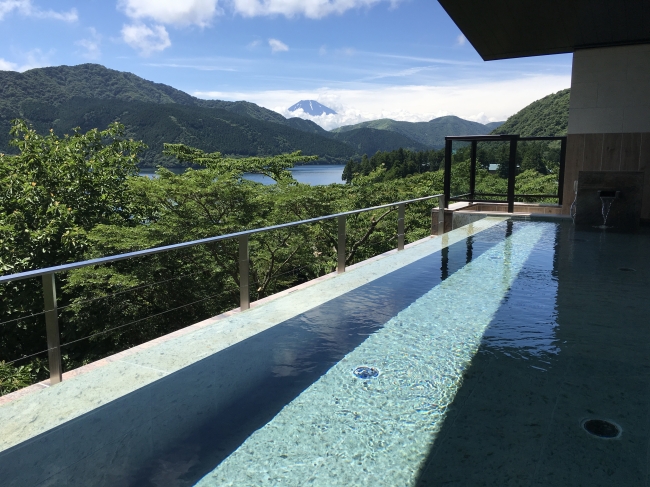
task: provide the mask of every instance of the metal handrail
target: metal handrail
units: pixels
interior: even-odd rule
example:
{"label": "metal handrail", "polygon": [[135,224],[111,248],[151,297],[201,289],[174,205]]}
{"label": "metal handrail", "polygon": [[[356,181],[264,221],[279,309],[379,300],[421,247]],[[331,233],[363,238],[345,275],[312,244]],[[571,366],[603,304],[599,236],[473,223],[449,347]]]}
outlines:
{"label": "metal handrail", "polygon": [[264,232],[297,226],[309,223],[314,223],[344,216],[352,215],[374,210],[423,201],[444,196],[441,194],[392,203],[319,217],[255,229],[248,230],[186,242],[153,248],[105,257],[29,271],[8,275],[0,276],[0,284],[13,281],[42,276],[47,274],[63,272],[94,265],[103,264],[175,250],[192,247],[198,245],[236,238]]}
{"label": "metal handrail", "polygon": [[[0,276],[0,284],[20,280],[37,277],[42,277],[45,310],[44,310],[48,348],[48,360],[50,372],[50,384],[54,385],[62,381],[62,369],[60,337],[55,279],[55,274],[85,267],[104,264],[192,247],[199,245],[237,238],[239,242],[240,307],[242,311],[250,308],[249,269],[249,236],[255,234],[338,218],[337,273],[345,272],[346,260],[346,217],[352,215],[390,207],[398,207],[397,251],[403,250],[405,241],[405,208],[407,204],[425,201],[435,198],[439,198],[437,224],[439,234],[444,233],[444,211],[445,205],[443,193],[430,196],[423,197],[303,220],[196,240],[105,257],[2,276]],[[433,209],[431,215],[432,220],[431,231],[434,233],[436,215]]]}
{"label": "metal handrail", "polygon": [[567,136],[520,137],[516,134],[504,134],[500,135],[493,134],[489,135],[459,136],[445,136],[444,190],[446,202],[453,201],[462,201],[456,197],[451,196],[452,143],[456,141],[471,142],[470,169],[470,179],[469,183],[471,196],[469,201],[476,201],[475,192],[477,164],[477,142],[509,142],[508,175],[507,195],[508,212],[513,214],[516,195],[515,191],[517,146],[519,142],[560,140],[560,163],[558,179],[558,195],[549,197],[558,199],[558,205],[562,204],[567,142]]}

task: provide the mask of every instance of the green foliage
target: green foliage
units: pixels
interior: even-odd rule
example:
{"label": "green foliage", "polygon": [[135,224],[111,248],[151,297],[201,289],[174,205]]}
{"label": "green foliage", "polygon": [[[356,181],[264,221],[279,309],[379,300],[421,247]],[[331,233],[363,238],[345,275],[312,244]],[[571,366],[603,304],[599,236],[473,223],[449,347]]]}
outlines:
{"label": "green foliage", "polygon": [[348,161],[344,170],[342,178],[349,184],[356,175],[367,176],[377,169],[381,168],[385,171],[376,174],[375,177],[385,181],[401,179],[410,175],[439,170],[444,164],[444,150],[431,150],[416,152],[400,148],[400,149],[389,152],[378,152],[370,158],[364,155],[361,161],[357,162],[353,160]]}
{"label": "green foliage", "polygon": [[179,161],[191,164],[203,166],[216,171],[216,176],[223,178],[224,175],[241,177],[245,173],[261,174],[270,177],[277,182],[294,180],[289,170],[297,163],[306,163],[317,160],[319,156],[303,156],[301,150],[293,153],[264,158],[224,158],[220,152],[207,154],[202,150],[179,144],[164,144],[164,154],[176,157]]}
{"label": "green foliage", "polygon": [[[142,143],[124,139],[122,126],[114,123],[105,131],[93,130],[85,134],[78,131],[61,138],[52,133],[42,136],[21,121],[15,120],[12,128],[13,144],[21,152],[16,156],[0,155],[0,272],[7,274],[48,267],[82,259],[88,249],[87,233],[99,224],[130,225],[134,214],[131,195],[126,184],[127,180],[137,173],[137,154],[143,147]],[[0,286],[0,321],[18,320],[5,327],[0,337],[0,357],[10,360],[45,349],[45,332],[42,315],[24,319],[17,319],[41,311],[43,299],[40,283],[33,278]]]}
{"label": "green foliage", "polygon": [[137,155],[144,148],[143,143],[123,139],[124,128],[118,124],[112,124],[104,131],[92,130],[84,134],[76,130],[72,135],[61,138],[51,132],[44,137],[21,121],[16,119],[11,130],[13,138],[12,145],[20,151],[19,156],[0,155],[0,268],[3,273],[13,273],[28,269],[55,265],[78,258],[85,250],[84,233],[98,224],[124,221],[130,217],[128,193],[124,191],[127,178],[137,174]]}
{"label": "green foliage", "polygon": [[[444,150],[415,152],[400,149],[395,151],[378,153],[370,158],[364,157],[361,162],[350,160],[344,168],[343,177],[347,184],[353,185],[395,181],[406,178],[405,185],[415,175],[426,176],[431,183],[431,191],[442,192],[444,176]],[[517,160],[518,167],[515,186],[517,194],[556,194],[558,185],[559,149],[544,141],[539,142],[522,142],[518,144]],[[476,193],[505,194],[507,190],[507,169],[509,154],[509,144],[501,143],[480,143],[477,149]],[[465,146],[455,150],[452,157],[451,193],[456,195],[469,193],[470,166],[470,146]],[[500,164],[500,169],[495,173],[491,173],[488,169],[491,164]],[[555,201],[550,199],[528,198],[534,202]]]}
{"label": "green foliage", "polygon": [[31,365],[17,367],[7,364],[3,361],[0,361],[0,395],[4,395],[28,386],[33,383],[33,377]]}
{"label": "green foliage", "polygon": [[549,95],[532,103],[512,116],[502,125],[492,132],[495,134],[518,134],[522,136],[561,136],[567,134],[569,111],[570,89],[566,89],[553,94]]}

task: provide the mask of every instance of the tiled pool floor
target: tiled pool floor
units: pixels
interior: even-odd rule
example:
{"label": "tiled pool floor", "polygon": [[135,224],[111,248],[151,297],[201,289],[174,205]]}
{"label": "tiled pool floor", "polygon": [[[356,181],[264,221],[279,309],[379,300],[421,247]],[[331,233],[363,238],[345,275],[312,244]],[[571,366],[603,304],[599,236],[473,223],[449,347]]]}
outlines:
{"label": "tiled pool floor", "polygon": [[[552,274],[557,284],[557,295],[538,295],[505,303],[500,312],[501,318],[529,316],[534,318],[540,301],[556,300],[554,321],[555,349],[553,353],[527,353],[519,347],[495,346],[487,336],[466,374],[437,440],[432,446],[417,484],[422,486],[649,486],[650,480],[650,268],[648,260],[650,236],[608,235],[597,233],[576,233],[569,226],[558,231]],[[601,418],[613,421],[623,428],[621,439],[607,440],[591,437],[581,427],[581,421],[588,418]],[[624,271],[619,268],[632,268],[636,271]]]}

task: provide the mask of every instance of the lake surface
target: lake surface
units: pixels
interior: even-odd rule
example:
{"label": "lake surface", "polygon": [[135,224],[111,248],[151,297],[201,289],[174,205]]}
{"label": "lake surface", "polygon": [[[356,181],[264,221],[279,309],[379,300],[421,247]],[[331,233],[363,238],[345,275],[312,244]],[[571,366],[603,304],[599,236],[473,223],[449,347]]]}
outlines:
{"label": "lake surface", "polygon": [[[342,175],[345,165],[305,165],[295,167],[290,170],[293,176],[298,182],[311,185],[327,185],[335,183],[343,184]],[[274,182],[271,178],[258,174],[246,174],[243,176],[247,179],[265,184],[273,184]],[[156,169],[150,168],[145,168],[140,171],[140,176],[153,177]],[[178,174],[184,172],[184,168],[170,168],[171,171]]]}

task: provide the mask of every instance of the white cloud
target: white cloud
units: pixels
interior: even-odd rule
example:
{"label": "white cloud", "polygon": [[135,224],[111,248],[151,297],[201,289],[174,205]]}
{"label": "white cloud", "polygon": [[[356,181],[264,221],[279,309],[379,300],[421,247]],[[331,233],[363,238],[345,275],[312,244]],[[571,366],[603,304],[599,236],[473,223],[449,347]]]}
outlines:
{"label": "white cloud", "polygon": [[157,67],[169,68],[186,69],[193,69],[201,71],[215,71],[234,72],[239,71],[235,68],[220,65],[198,64],[190,64],[168,63],[147,63],[146,66]]}
{"label": "white cloud", "polygon": [[87,59],[92,60],[98,60],[101,56],[101,37],[93,27],[89,29],[90,34],[89,38],[79,40],[75,42],[75,45],[80,47],[84,50],[79,54]]}
{"label": "white cloud", "polygon": [[148,56],[154,52],[163,50],[171,46],[171,42],[167,31],[163,25],[155,25],[151,27],[141,23],[124,25],[121,32],[123,40],[134,49],[139,50],[141,55]]}
{"label": "white cloud", "polygon": [[249,17],[275,15],[283,15],[287,17],[292,17],[300,15],[310,18],[321,18],[333,14],[341,14],[351,9],[359,8],[370,7],[382,2],[389,2],[393,8],[398,4],[400,0],[230,0],[234,12]]}
{"label": "white cloud", "polygon": [[9,61],[3,58],[0,58],[0,71],[14,71],[23,72],[31,69],[43,67],[49,65],[48,58],[52,52],[45,54],[39,49],[35,49],[25,53],[21,53],[16,56],[20,57],[23,60],[22,64]]}
{"label": "white cloud", "polygon": [[[195,92],[195,96],[206,98],[233,100],[246,100],[276,111],[288,117],[298,116],[312,120],[328,130],[339,126],[383,118],[416,122],[447,115],[455,115],[462,118],[481,122],[502,121],[537,99],[570,86],[570,75],[538,75],[507,80],[478,82],[471,80],[460,80],[452,85],[427,86],[421,85],[396,86],[376,85],[338,89],[323,88],[310,91],[279,90],[252,92]],[[338,114],[313,117],[297,112],[288,112],[287,108],[301,99],[314,99],[335,110]]]}
{"label": "white cloud", "polygon": [[268,40],[269,47],[270,46],[273,53],[278,52],[284,52],[289,50],[289,47],[281,41],[280,40],[272,38]]}
{"label": "white cloud", "polygon": [[461,46],[465,45],[467,39],[466,38],[463,34],[460,34],[456,39],[456,45]]}
{"label": "white cloud", "polygon": [[138,20],[145,19],[150,19],[160,24],[167,24],[177,26],[181,26],[196,25],[201,27],[205,27],[209,25],[215,15],[221,13],[221,9],[218,6],[218,0],[119,0],[118,7],[125,12],[128,17]]}
{"label": "white cloud", "polygon": [[0,22],[8,14],[15,12],[27,17],[59,20],[67,22],[74,22],[78,20],[78,15],[76,9],[72,9],[66,12],[59,12],[52,10],[43,10],[33,5],[32,0],[0,0]]}
{"label": "white cloud", "polygon": [[14,63],[6,60],[2,58],[0,58],[0,71],[17,71],[18,66]]}

